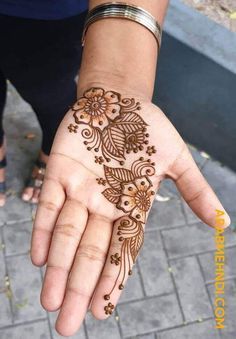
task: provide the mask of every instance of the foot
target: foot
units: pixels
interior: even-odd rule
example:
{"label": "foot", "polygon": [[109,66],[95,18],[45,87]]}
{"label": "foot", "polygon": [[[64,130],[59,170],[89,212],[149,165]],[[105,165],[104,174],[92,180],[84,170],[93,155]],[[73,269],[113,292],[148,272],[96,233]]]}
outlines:
{"label": "foot", "polygon": [[[39,196],[41,188],[40,189],[41,184],[38,188],[35,182],[35,187],[30,186],[32,185],[27,184],[22,194],[22,198],[25,202],[38,203]],[[35,165],[32,172],[31,176],[32,178],[37,180],[37,178],[40,178],[38,177],[43,175],[39,173],[39,167],[36,165]],[[46,164],[48,160],[48,156],[46,154],[41,151],[40,150],[39,161],[40,161]]]}
{"label": "foot", "polygon": [[[4,206],[6,201],[6,194],[4,193],[0,193],[0,207]],[[0,148],[0,162],[4,159],[5,155],[5,145],[3,144]],[[5,181],[5,168],[0,168],[0,183],[1,183]]]}

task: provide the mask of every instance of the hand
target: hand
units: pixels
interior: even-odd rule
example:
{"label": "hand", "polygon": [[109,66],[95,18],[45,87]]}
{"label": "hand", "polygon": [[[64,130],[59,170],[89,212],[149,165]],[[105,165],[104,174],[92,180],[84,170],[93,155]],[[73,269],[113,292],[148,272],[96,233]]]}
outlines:
{"label": "hand", "polygon": [[[202,221],[213,227],[215,226],[216,209],[225,211],[219,201],[199,171],[188,150],[186,145],[178,133],[160,109],[151,103],[128,93],[118,93],[109,89],[92,88],[86,91],[65,116],[57,132],[47,168],[34,226],[31,253],[33,263],[38,266],[47,265],[41,297],[42,304],[48,311],[60,310],[56,325],[58,332],[63,335],[71,335],[79,328],[89,307],[96,318],[104,319],[112,313],[128,276],[132,273],[132,267],[143,242],[145,223],[156,192],[162,180],[168,177],[173,179],[185,200]],[[224,212],[225,227],[229,225],[229,216]]]}

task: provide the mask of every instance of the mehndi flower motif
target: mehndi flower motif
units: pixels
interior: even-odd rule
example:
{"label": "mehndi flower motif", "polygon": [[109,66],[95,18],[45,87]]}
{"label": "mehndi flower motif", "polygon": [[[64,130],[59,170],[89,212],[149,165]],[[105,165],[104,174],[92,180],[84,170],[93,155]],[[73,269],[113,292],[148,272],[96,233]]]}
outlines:
{"label": "mehndi flower motif", "polygon": [[126,143],[125,144],[127,153],[129,153],[132,151],[136,153],[140,150],[144,149],[143,148],[143,145],[145,141],[145,135],[144,131],[140,130],[139,130],[135,132],[128,133],[125,135],[126,139]]}
{"label": "mehndi flower motif", "polygon": [[117,205],[118,208],[123,210],[125,213],[129,213],[131,217],[143,223],[147,222],[146,221],[146,215],[151,206],[151,196],[156,193],[151,189],[152,185],[151,181],[145,176],[140,178],[136,178],[133,182],[122,184],[122,191],[121,196]]}
{"label": "mehndi flower motif", "polygon": [[86,91],[82,97],[73,105],[72,109],[74,112],[75,123],[83,123],[92,125],[94,127],[98,127],[102,129],[107,126],[110,120],[114,120],[120,113],[120,107],[119,103],[120,99],[120,95],[113,91],[105,91],[100,88],[93,88]]}

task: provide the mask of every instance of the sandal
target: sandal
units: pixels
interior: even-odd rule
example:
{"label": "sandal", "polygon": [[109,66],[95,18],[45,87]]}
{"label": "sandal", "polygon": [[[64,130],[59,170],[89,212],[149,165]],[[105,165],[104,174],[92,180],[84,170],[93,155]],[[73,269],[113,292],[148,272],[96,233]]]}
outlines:
{"label": "sandal", "polygon": [[[0,194],[5,195],[6,191],[6,181],[4,180],[5,181],[1,181],[0,184]],[[4,157],[0,162],[0,169],[5,168],[7,165],[7,160],[5,155]],[[0,207],[3,207],[5,204],[5,197],[4,200],[1,202]]]}
{"label": "sandal", "polygon": [[[25,187],[29,188],[40,189],[43,183],[43,181],[45,173],[46,167],[46,163],[38,159],[35,162],[35,167],[36,165],[37,169],[36,175],[30,177],[26,183],[26,185]],[[29,201],[31,200],[30,198]],[[27,201],[26,199],[25,201]]]}
{"label": "sandal", "polygon": [[[5,180],[2,182],[0,182],[0,194],[5,194],[6,192],[6,182]],[[7,164],[6,157],[4,157],[0,162],[0,169],[1,169],[5,168]]]}

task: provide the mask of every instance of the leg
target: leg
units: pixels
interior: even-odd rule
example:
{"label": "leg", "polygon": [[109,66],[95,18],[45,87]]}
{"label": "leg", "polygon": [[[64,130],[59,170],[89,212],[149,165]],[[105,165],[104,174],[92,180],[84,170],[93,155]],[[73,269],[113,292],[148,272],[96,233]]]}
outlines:
{"label": "leg", "polygon": [[[4,37],[4,41],[9,53],[4,59],[4,70],[8,78],[15,86],[21,95],[33,108],[38,118],[43,134],[42,147],[39,159],[46,162],[50,151],[56,130],[70,104],[76,100],[76,86],[75,79],[80,65],[81,57],[81,33],[86,12],[77,16],[63,20],[50,21],[28,20],[5,17],[0,16],[1,20],[4,24],[0,24],[1,28],[5,32]],[[35,190],[29,187],[24,190],[23,196],[24,200],[32,200],[37,203],[39,193],[39,189]],[[33,177],[37,176],[38,168],[33,169]]]}
{"label": "leg", "polygon": [[[2,122],[3,118],[3,112],[6,100],[6,81],[5,77],[1,71],[0,72],[0,147],[2,146],[3,142],[4,133],[3,128]],[[2,160],[1,156],[0,155],[0,160]]]}
{"label": "leg", "polygon": [[[35,87],[34,92],[36,93],[31,93],[30,98],[26,101],[30,102],[38,118],[43,133],[42,146],[39,156],[39,160],[44,163],[47,163],[48,157],[56,131],[69,106],[76,98],[76,84],[74,80],[75,75],[65,79],[62,78],[58,86],[57,84],[45,82],[45,85],[39,93]],[[31,183],[29,186],[30,180],[26,186],[22,195],[23,200],[27,201],[31,200],[33,203],[37,203],[40,190],[39,188],[33,188],[35,180],[31,178]],[[38,177],[39,166],[35,166],[32,175],[33,178]],[[64,92],[62,94],[62,88],[65,88]]]}
{"label": "leg", "polygon": [[5,203],[5,192],[4,194],[5,186],[5,162],[4,160],[5,156],[4,137],[4,133],[2,124],[3,116],[3,112],[5,104],[6,98],[6,80],[2,72],[0,70],[0,207],[4,205]]}

